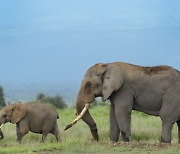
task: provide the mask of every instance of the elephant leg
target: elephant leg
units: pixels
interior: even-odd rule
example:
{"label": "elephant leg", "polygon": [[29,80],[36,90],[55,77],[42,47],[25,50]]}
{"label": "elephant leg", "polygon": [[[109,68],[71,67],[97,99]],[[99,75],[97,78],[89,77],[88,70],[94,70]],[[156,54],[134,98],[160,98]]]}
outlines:
{"label": "elephant leg", "polygon": [[115,114],[121,134],[123,141],[128,142],[130,140],[131,132],[130,123],[131,125],[131,114],[133,106],[133,100],[134,102],[133,96],[129,90],[125,88],[122,88],[116,95],[113,101],[114,103],[115,110]]}
{"label": "elephant leg", "polygon": [[180,119],[178,122],[177,120],[178,132],[178,143],[180,143]]}
{"label": "elephant leg", "polygon": [[16,129],[17,139],[16,140],[20,143],[21,143],[22,135],[20,132],[19,126],[18,122],[16,125]]}
{"label": "elephant leg", "polygon": [[0,127],[0,140],[4,138],[3,132],[2,131]]}
{"label": "elephant leg", "polygon": [[56,122],[55,126],[52,132],[52,133],[56,138],[57,142],[60,141],[59,131],[58,127],[57,122]]}
{"label": "elephant leg", "polygon": [[122,113],[116,112],[116,117],[121,117],[117,119],[119,127],[121,132],[122,140],[126,142],[129,142],[131,134],[131,130],[130,126],[131,120],[131,115],[130,115],[125,112],[120,112]]}
{"label": "elephant leg", "polygon": [[25,123],[27,122],[20,121],[20,122],[16,124],[16,126],[17,140],[20,144],[21,142],[22,137],[28,133],[29,131],[29,126]]}
{"label": "elephant leg", "polygon": [[18,136],[20,136],[19,124],[16,124],[16,131],[17,139],[16,139],[18,142]]}
{"label": "elephant leg", "polygon": [[52,123],[51,119],[46,119],[45,123],[42,129],[42,138],[40,142],[43,143],[44,143],[45,140],[48,134],[49,132],[50,134],[52,127],[53,129],[53,121]]}
{"label": "elephant leg", "polygon": [[112,144],[116,143],[117,141],[118,143],[120,131],[117,120],[116,119],[114,105],[115,104],[111,103],[110,112],[110,139]]}
{"label": "elephant leg", "polygon": [[43,133],[42,136],[42,138],[40,142],[43,143],[44,143],[44,142],[46,138],[48,133]]}
{"label": "elephant leg", "polygon": [[40,142],[43,143],[44,143],[45,139],[46,139],[47,135],[49,132],[49,131],[46,127],[46,126],[42,128],[42,138]]}
{"label": "elephant leg", "polygon": [[[177,95],[167,94],[169,95],[165,95],[163,99],[164,99],[164,100],[161,107],[159,114],[160,117],[162,121],[162,131],[161,138],[160,142],[167,143],[171,143],[172,128],[173,128],[174,123],[178,121],[179,113],[180,108],[178,103],[177,102],[177,98],[175,96]],[[172,96],[172,97],[169,96],[173,95]]]}
{"label": "elephant leg", "polygon": [[97,141],[99,140],[97,127],[95,122],[91,116],[88,110],[87,111],[83,117],[82,118],[82,119],[89,127],[91,131],[91,133],[93,137],[94,140]]}
{"label": "elephant leg", "polygon": [[169,123],[165,122],[167,123],[162,122],[162,130],[161,141],[159,142],[164,143],[171,143],[171,137],[172,131],[173,123]]}

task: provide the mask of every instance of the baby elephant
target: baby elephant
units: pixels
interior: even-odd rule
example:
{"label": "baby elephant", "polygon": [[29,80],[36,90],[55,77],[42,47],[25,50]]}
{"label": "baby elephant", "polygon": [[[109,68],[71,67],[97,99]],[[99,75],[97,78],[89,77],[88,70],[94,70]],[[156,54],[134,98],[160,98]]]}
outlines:
{"label": "baby elephant", "polygon": [[54,135],[56,137],[57,141],[60,139],[59,136],[59,131],[57,123],[57,119],[59,118],[58,114],[55,109],[54,109],[47,104],[36,104],[21,103],[17,103],[10,105],[6,106],[1,110],[0,115],[0,126],[5,123],[9,122],[15,124],[16,124],[17,138],[20,144],[21,142],[22,137],[30,131],[35,133],[39,133],[42,134],[42,138],[41,142],[45,142],[44,141],[48,133],[50,133]]}

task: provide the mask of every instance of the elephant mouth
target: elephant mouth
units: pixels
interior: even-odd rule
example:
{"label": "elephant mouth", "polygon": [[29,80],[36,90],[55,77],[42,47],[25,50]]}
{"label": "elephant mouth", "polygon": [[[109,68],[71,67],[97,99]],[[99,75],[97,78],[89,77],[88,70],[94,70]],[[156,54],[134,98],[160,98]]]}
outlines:
{"label": "elephant mouth", "polygon": [[66,126],[64,130],[66,130],[70,128],[75,124],[81,119],[82,119],[82,118],[88,109],[90,105],[90,103],[86,103],[83,109],[79,115],[69,124]]}

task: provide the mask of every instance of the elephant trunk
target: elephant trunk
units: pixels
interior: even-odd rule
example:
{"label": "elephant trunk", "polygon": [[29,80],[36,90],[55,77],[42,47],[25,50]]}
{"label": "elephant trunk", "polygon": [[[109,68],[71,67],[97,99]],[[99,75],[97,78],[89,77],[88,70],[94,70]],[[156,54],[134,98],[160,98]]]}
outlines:
{"label": "elephant trunk", "polygon": [[80,111],[78,104],[77,107],[77,112],[78,116],[69,124],[68,124],[64,130],[66,130],[70,128],[81,119],[88,125],[91,131],[91,133],[93,137],[93,139],[97,141],[99,140],[97,127],[95,122],[89,112],[88,109],[90,105],[90,103],[86,103],[83,109],[81,110]]}
{"label": "elephant trunk", "polygon": [[95,121],[93,119],[88,110],[89,107],[91,102],[94,100],[95,96],[95,95],[91,89],[92,85],[89,81],[83,80],[81,86],[81,87],[78,94],[76,104],[77,115],[78,115],[75,120],[73,120],[70,124],[66,126],[65,130],[69,129],[70,128],[81,119],[89,126],[92,135],[94,140],[98,141],[98,132]]}
{"label": "elephant trunk", "polygon": [[[78,116],[69,124],[68,124],[64,130],[66,130],[70,128],[75,124],[81,119],[88,125],[91,131],[91,133],[93,137],[93,139],[97,141],[99,140],[97,126],[96,128],[96,124],[89,112],[88,109],[90,105],[90,104],[94,99],[94,97],[93,96],[87,97],[83,95],[83,91],[80,90],[79,94],[78,94],[76,106],[77,114]],[[88,101],[87,99],[88,97]]]}

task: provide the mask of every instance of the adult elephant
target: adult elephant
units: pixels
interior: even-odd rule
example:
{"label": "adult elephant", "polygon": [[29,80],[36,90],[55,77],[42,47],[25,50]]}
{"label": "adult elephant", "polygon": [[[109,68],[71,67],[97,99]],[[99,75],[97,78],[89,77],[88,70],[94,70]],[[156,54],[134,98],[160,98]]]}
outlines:
{"label": "adult elephant", "polygon": [[171,141],[171,134],[172,128],[174,123],[177,122],[179,133],[179,143],[180,141],[180,72],[173,68],[168,66],[144,67],[134,65],[120,62],[104,64],[97,64],[88,69],[85,75],[80,88],[77,98],[76,106],[78,117],[70,124],[66,126],[65,130],[69,128],[82,118],[82,119],[89,127],[91,131],[92,135],[95,140],[98,140],[98,131],[95,123],[88,110],[90,103],[97,97],[101,96],[103,101],[108,99],[111,101],[110,114],[110,139],[113,143],[118,141],[120,132],[122,137],[123,141],[129,141],[131,133],[130,127],[131,119],[131,114],[132,110],[136,110],[144,112],[148,114],[156,116],[160,116],[162,123],[162,127],[161,142],[170,143]]}

